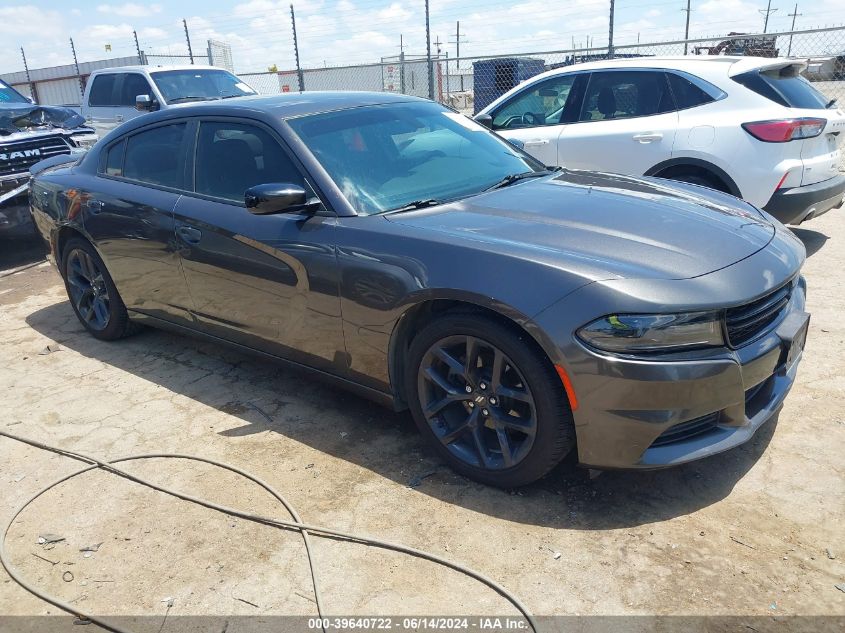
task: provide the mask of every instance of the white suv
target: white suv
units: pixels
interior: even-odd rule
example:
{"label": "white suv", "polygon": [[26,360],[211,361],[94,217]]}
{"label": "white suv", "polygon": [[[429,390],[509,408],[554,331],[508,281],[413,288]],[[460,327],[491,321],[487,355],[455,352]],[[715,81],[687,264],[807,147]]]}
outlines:
{"label": "white suv", "polygon": [[839,206],[845,193],[845,178],[841,166],[841,146],[845,137],[845,113],[800,75],[806,64],[797,60],[722,56],[688,57],[670,58],[649,57],[591,62],[548,71],[520,84],[487,106],[475,118],[547,164],[583,169],[662,177],[702,185],[728,192],[766,210],[783,222],[797,224]]}

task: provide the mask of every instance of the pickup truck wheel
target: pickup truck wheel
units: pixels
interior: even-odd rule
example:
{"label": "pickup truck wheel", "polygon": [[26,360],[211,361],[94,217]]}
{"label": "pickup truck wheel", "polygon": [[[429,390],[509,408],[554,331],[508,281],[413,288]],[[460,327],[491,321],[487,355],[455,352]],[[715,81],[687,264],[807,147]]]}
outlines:
{"label": "pickup truck wheel", "polygon": [[91,244],[84,240],[76,238],[69,241],[64,248],[61,269],[70,302],[76,315],[87,331],[97,338],[103,340],[115,340],[130,334],[134,329],[130,322],[126,308],[101,258]]}
{"label": "pickup truck wheel", "polygon": [[526,485],[545,475],[573,448],[575,441],[573,420],[564,389],[551,364],[529,336],[482,315],[456,314],[439,318],[419,333],[411,344],[406,388],[409,404],[417,426],[439,455],[457,472],[482,483],[508,488]]}

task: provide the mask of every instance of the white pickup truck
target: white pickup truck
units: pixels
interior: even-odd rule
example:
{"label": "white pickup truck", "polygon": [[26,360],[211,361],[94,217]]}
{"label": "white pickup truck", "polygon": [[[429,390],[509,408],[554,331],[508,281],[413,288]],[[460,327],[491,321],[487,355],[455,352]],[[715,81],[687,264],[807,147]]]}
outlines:
{"label": "white pickup truck", "polygon": [[88,79],[81,108],[81,112],[89,126],[93,127],[100,138],[123,122],[148,112],[167,108],[177,104],[195,101],[213,100],[255,95],[256,91],[235,75],[224,69],[211,66],[189,65],[174,66],[128,66],[95,70]]}

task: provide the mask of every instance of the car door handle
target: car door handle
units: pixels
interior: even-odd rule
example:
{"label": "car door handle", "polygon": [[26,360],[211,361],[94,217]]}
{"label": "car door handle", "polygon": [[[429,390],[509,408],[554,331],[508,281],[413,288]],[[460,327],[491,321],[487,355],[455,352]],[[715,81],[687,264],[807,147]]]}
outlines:
{"label": "car door handle", "polygon": [[103,211],[105,205],[102,201],[94,199],[87,200],[86,206],[92,214],[97,214]]}
{"label": "car door handle", "polygon": [[653,141],[657,141],[662,140],[664,134],[660,133],[642,133],[640,134],[636,134],[632,136],[632,139],[641,143],[649,143]]}
{"label": "car door handle", "polygon": [[540,146],[549,144],[549,139],[534,139],[530,140],[524,141],[524,147]]}
{"label": "car door handle", "polygon": [[177,229],[177,233],[181,239],[190,244],[198,244],[202,236],[202,232],[198,229],[188,226],[179,226]]}

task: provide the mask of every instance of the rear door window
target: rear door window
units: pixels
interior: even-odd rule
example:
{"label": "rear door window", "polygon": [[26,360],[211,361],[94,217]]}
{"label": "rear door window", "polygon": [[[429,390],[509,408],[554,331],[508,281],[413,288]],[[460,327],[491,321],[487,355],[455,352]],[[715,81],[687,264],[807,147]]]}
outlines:
{"label": "rear door window", "polygon": [[198,193],[243,204],[245,191],[251,187],[261,184],[278,183],[293,184],[304,187],[305,182],[302,174],[279,143],[266,131],[256,126],[232,122],[205,121],[201,123],[197,143],[195,167],[195,189]]}
{"label": "rear door window", "polygon": [[114,92],[115,84],[118,74],[102,74],[95,77],[89,95],[89,100],[88,105],[94,107],[113,106],[117,104],[114,98]]}
{"label": "rear door window", "polygon": [[127,141],[123,171],[123,177],[145,183],[181,189],[184,185],[183,148],[187,127],[185,123],[157,127],[130,136]]}
{"label": "rear door window", "polygon": [[679,110],[690,108],[709,103],[725,97],[726,93],[711,84],[691,75],[669,72],[667,76],[676,105]]}
{"label": "rear door window", "polygon": [[106,161],[104,171],[106,175],[118,177],[123,176],[123,162],[126,140],[124,139],[110,147],[107,153]]}
{"label": "rear door window", "polygon": [[830,100],[821,93],[804,78],[797,74],[797,69],[793,65],[785,68],[768,71],[752,71],[733,77],[734,81],[741,84],[760,95],[781,105],[791,108],[818,109],[826,109]]}
{"label": "rear door window", "polygon": [[619,119],[653,115],[673,111],[675,106],[663,71],[611,71],[607,72],[592,72],[581,111],[580,121],[590,121]]}

